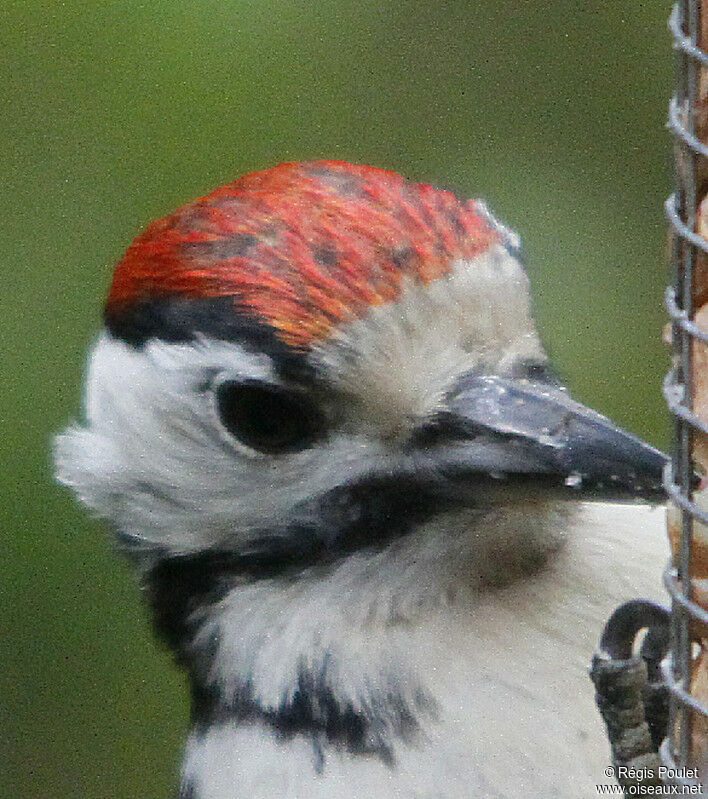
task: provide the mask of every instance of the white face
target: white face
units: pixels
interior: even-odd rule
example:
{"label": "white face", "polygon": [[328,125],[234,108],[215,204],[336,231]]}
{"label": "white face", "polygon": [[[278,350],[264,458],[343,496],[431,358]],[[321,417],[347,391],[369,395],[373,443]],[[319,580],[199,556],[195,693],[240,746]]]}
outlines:
{"label": "white face", "polygon": [[260,451],[226,426],[217,396],[220,386],[257,382],[285,388],[269,356],[254,353],[237,344],[200,337],[189,343],[168,343],[154,340],[137,349],[103,334],[92,351],[88,370],[84,425],[72,427],[57,439],[56,457],[59,480],[74,488],[83,501],[122,532],[179,553],[225,542],[244,550],[267,529],[276,534],[310,500],[339,486],[399,467],[415,468],[415,457],[405,446],[413,429],[438,410],[445,395],[461,375],[473,369],[505,374],[516,361],[545,361],[530,314],[527,279],[520,265],[501,245],[472,262],[459,262],[451,275],[426,286],[409,286],[398,303],[375,308],[364,318],[345,327],[316,347],[310,357],[318,375],[316,395],[309,398],[326,419],[322,434],[303,448],[276,454]]}

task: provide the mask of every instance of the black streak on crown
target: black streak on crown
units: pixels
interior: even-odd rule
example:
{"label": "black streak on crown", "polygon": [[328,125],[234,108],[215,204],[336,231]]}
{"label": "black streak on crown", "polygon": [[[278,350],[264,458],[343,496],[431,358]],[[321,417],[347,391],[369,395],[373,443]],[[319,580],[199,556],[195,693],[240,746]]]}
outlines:
{"label": "black streak on crown", "polygon": [[279,339],[274,328],[240,309],[234,297],[195,298],[178,296],[166,296],[140,300],[126,307],[105,310],[104,319],[107,329],[112,336],[138,349],[152,339],[173,343],[190,342],[199,334],[219,340],[237,343],[254,352],[266,354],[271,358],[282,377],[300,382],[310,382],[313,376],[313,368],[308,362],[306,352],[289,346]]}

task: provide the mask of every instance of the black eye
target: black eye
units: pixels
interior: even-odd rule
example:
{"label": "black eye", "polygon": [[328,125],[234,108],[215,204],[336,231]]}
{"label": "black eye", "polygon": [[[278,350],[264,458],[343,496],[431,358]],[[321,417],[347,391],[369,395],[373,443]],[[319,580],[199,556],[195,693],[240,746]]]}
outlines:
{"label": "black eye", "polygon": [[222,423],[229,432],[242,443],[251,448],[269,454],[277,454],[296,451],[306,448],[322,435],[324,428],[324,420],[316,407],[302,394],[276,385],[255,381],[234,382],[221,383],[216,392],[217,408]]}
{"label": "black eye", "polygon": [[560,381],[553,368],[548,362],[534,361],[529,361],[518,362],[514,368],[514,376],[524,378],[532,381],[555,385],[560,385]]}

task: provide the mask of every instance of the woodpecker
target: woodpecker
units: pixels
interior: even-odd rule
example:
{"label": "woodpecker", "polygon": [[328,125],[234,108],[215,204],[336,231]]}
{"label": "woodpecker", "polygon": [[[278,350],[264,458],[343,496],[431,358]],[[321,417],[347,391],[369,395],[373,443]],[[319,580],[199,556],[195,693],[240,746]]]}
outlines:
{"label": "woodpecker", "polygon": [[155,222],[136,238],[116,268],[105,309],[105,327],[89,356],[84,419],[56,438],[57,477],[110,526],[139,571],[157,631],[190,677],[193,716],[182,765],[180,799],[371,797],[377,799],[463,799],[467,797],[591,797],[607,779],[608,751],[586,670],[604,621],[617,603],[639,595],[657,595],[664,553],[662,515],[649,507],[661,501],[662,454],[574,400],[555,375],[535,329],[519,238],[494,218],[484,203],[409,181],[391,171],[334,161],[283,164],[239,179]]}

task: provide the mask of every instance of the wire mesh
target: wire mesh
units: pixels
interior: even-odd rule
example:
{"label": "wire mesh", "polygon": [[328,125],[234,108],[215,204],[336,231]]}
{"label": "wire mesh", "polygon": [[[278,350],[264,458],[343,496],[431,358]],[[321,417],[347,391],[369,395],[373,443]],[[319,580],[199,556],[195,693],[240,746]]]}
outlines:
{"label": "wire mesh", "polygon": [[665,584],[672,599],[671,654],[663,671],[671,696],[668,734],[661,748],[662,761],[673,776],[666,782],[679,786],[698,784],[681,773],[692,765],[692,731],[695,713],[708,718],[708,707],[691,695],[692,648],[691,627],[693,619],[708,623],[708,612],[696,604],[691,597],[691,555],[694,519],[708,525],[708,515],[697,508],[693,500],[693,474],[692,446],[694,430],[708,434],[708,427],[693,412],[692,352],[694,339],[708,342],[708,335],[694,324],[694,281],[697,253],[708,253],[708,242],[695,232],[698,208],[697,185],[697,159],[708,158],[708,148],[696,136],[697,99],[701,67],[708,68],[708,55],[699,48],[701,0],[681,0],[674,6],[669,22],[676,53],[676,91],[670,103],[668,126],[675,139],[675,191],[666,203],[666,212],[672,231],[672,281],[666,293],[666,306],[671,318],[674,364],[665,381],[664,392],[674,423],[674,450],[664,481],[669,499],[677,508],[681,518],[679,546],[665,573]]}

